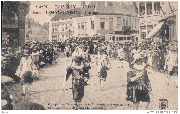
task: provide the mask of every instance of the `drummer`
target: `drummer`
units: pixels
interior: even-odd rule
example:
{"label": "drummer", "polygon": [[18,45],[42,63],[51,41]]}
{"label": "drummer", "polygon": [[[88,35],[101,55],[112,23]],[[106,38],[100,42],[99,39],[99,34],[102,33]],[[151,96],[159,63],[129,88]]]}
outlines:
{"label": "drummer", "polygon": [[130,64],[130,70],[127,74],[127,96],[126,100],[129,101],[133,102],[133,109],[137,110],[139,109],[139,105],[141,101],[144,102],[143,109],[148,109],[148,108],[150,101],[150,92],[152,91],[151,88],[150,81],[148,77],[147,71],[146,69],[145,58],[141,56],[137,57],[136,57],[134,61]]}

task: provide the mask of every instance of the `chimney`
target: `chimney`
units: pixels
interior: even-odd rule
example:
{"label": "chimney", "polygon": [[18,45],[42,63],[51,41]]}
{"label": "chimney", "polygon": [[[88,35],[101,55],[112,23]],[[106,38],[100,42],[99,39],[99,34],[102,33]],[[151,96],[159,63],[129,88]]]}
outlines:
{"label": "chimney", "polygon": [[85,1],[81,1],[81,7],[84,7],[85,5]]}

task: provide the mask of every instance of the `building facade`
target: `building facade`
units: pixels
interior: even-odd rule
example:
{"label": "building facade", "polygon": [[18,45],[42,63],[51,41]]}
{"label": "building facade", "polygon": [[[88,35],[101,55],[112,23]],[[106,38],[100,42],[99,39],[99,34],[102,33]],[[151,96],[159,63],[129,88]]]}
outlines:
{"label": "building facade", "polygon": [[156,25],[160,23],[161,20],[165,20],[162,28],[159,32],[161,35],[161,39],[165,40],[166,39],[170,42],[172,43],[176,41],[177,41],[177,8],[178,10],[177,4],[179,3],[175,2],[161,1],[160,2],[156,1],[147,2],[149,1],[145,2],[137,2],[138,11],[139,23],[139,25],[140,35],[141,39],[147,38],[146,37]]}
{"label": "building facade", "polygon": [[4,1],[2,5],[2,47],[11,47],[16,48],[16,47],[24,45],[25,41],[25,18],[29,11],[30,2],[9,1]]}
{"label": "building facade", "polygon": [[49,34],[50,32],[49,37],[49,41],[53,41],[60,42],[64,41],[69,38],[72,38],[73,34],[74,34],[72,25],[73,21],[73,19],[68,19],[68,18],[66,19],[59,19],[51,20],[49,23]]}
{"label": "building facade", "polygon": [[[89,38],[95,37],[99,37],[103,36],[104,37],[110,34],[122,34],[120,35],[129,34],[138,34],[139,26],[138,21],[139,23],[137,12],[136,14],[135,9],[133,5],[131,6],[126,2],[107,2],[100,1],[96,2],[91,2],[88,6],[92,8],[84,8],[81,4],[81,8],[71,9],[67,9],[65,10],[74,12],[72,11],[80,12],[77,14],[69,15],[69,16],[65,14],[63,15],[57,15],[53,18],[51,20],[49,23],[49,41],[64,41],[68,39],[69,38],[78,38],[91,37]],[[86,3],[80,3],[84,5]],[[126,32],[129,31],[129,33]]]}
{"label": "building facade", "polygon": [[40,22],[35,22],[34,19],[30,18],[26,18],[25,23],[25,40],[26,44],[28,42],[35,42],[39,31],[40,31],[42,26],[38,23]]}

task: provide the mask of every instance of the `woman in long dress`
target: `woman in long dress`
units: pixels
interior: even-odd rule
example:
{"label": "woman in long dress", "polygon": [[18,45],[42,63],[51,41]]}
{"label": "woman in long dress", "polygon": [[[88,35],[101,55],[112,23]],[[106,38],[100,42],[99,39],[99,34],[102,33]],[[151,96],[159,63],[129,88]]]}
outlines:
{"label": "woman in long dress", "polygon": [[32,56],[29,56],[28,50],[24,50],[24,55],[21,59],[20,62],[20,66],[19,64],[18,68],[16,72],[16,75],[20,77],[21,78],[22,90],[23,90],[22,94],[23,96],[26,95],[27,89],[29,92],[30,88],[30,84],[31,85],[33,81],[33,77],[31,76],[33,76],[33,72],[32,72],[35,65],[34,65],[32,60],[31,57]]}

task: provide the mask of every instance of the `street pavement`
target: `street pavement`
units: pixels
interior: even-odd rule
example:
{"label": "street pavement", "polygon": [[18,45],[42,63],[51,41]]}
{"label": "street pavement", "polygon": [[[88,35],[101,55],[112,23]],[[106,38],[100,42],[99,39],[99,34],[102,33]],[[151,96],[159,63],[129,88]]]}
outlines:
{"label": "street pavement", "polygon": [[[16,109],[26,109],[30,107],[23,108],[30,103],[38,104],[46,109],[74,109],[75,104],[73,99],[72,92],[72,82],[71,77],[65,82],[66,69],[69,64],[70,59],[68,59],[61,54],[61,55],[58,59],[58,63],[50,66],[47,66],[39,71],[39,80],[34,81],[31,86],[31,90],[24,98],[20,94],[20,89],[18,93],[18,99],[16,95]],[[108,110],[128,110],[132,109],[132,103],[127,101],[126,102],[127,77],[127,73],[129,70],[129,66],[127,62],[124,61],[123,68],[118,68],[118,62],[120,61],[114,59],[110,59],[111,64],[112,68],[108,72],[107,80],[104,85],[104,89],[100,86],[99,79],[97,75],[96,55],[91,55],[92,59],[91,67],[90,72],[90,78],[86,87],[85,85],[85,93],[80,105],[81,109],[91,109],[95,110],[99,109]],[[174,110],[178,109],[178,88],[176,87],[177,83],[177,77],[171,77],[168,86],[166,82],[167,78],[166,74],[161,73],[153,71],[148,69],[149,78],[151,82],[152,89],[151,96],[151,102],[149,106],[149,110],[159,110],[159,99],[168,99],[168,105],[167,109]],[[19,84],[18,86],[13,88],[20,88]],[[141,108],[143,104],[140,104],[140,108]],[[21,101],[21,103],[18,102]]]}

